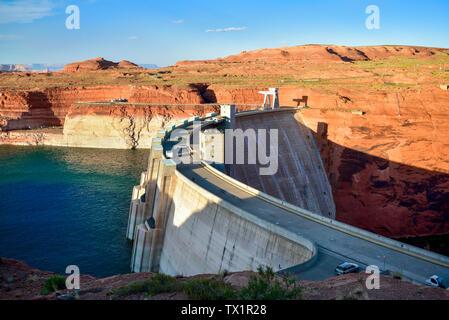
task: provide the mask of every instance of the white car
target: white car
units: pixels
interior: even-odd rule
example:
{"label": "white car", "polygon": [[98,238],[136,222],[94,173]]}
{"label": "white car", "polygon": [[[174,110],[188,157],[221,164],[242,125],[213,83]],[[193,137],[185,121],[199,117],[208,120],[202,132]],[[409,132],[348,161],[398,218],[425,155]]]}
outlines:
{"label": "white car", "polygon": [[344,262],[336,267],[335,270],[336,274],[341,275],[341,274],[356,273],[359,271],[359,267],[358,265],[354,263]]}
{"label": "white car", "polygon": [[430,286],[441,288],[445,289],[446,287],[443,283],[443,279],[436,275],[434,275],[429,278],[429,279],[426,280],[426,284]]}

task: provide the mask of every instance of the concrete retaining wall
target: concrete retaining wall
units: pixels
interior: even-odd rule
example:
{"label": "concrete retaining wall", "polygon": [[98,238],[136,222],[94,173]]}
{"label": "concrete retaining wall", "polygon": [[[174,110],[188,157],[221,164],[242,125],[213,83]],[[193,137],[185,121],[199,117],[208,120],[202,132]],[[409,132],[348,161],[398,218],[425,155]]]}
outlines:
{"label": "concrete retaining wall", "polygon": [[259,265],[270,266],[276,271],[302,263],[312,258],[316,253],[316,246],[308,240],[260,219],[224,201],[218,197],[199,187],[176,171],[173,201],[168,220],[160,263],[160,271],[172,275],[180,274],[185,275],[191,275],[201,273],[218,273],[224,270],[232,271],[251,270],[256,270]]}

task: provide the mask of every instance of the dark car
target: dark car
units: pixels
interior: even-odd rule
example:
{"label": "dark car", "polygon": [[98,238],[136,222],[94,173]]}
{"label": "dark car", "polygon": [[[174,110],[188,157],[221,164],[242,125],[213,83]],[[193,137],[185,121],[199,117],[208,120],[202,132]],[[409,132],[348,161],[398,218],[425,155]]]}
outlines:
{"label": "dark car", "polygon": [[356,273],[359,271],[359,267],[357,264],[346,262],[344,262],[336,267],[335,270],[336,274],[342,275],[340,274]]}

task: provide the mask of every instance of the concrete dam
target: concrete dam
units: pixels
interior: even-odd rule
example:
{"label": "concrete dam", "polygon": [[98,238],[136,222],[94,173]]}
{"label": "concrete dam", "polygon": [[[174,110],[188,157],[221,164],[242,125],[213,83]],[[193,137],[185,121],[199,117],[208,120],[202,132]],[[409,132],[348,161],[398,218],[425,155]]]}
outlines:
{"label": "concrete dam", "polygon": [[[223,105],[221,115],[209,114],[204,118],[193,117],[167,130],[160,130],[152,141],[147,170],[141,174],[140,184],[133,189],[126,237],[133,241],[131,270],[135,272],[151,271],[184,276],[205,273],[218,273],[225,271],[256,270],[258,266],[270,266],[276,271],[283,271],[296,275],[298,279],[320,280],[332,276],[335,266],[344,261],[356,262],[362,267],[375,265],[385,272],[400,272],[403,278],[422,284],[432,273],[449,278],[449,258],[335,221],[335,207],[332,197],[332,191],[317,147],[310,131],[303,123],[300,110],[296,108],[274,108],[270,110],[256,110],[233,113],[235,106]],[[259,175],[260,164],[227,164],[223,166],[212,165],[210,159],[201,158],[199,162],[176,163],[173,159],[171,133],[178,129],[186,130],[191,141],[195,131],[194,124],[195,120],[201,120],[200,132],[212,127],[218,129],[215,141],[220,140],[220,131],[224,128],[245,129],[278,129],[278,171],[273,175]],[[188,159],[195,157],[196,150],[187,147],[184,157]],[[245,140],[246,149],[254,137],[249,136]]]}

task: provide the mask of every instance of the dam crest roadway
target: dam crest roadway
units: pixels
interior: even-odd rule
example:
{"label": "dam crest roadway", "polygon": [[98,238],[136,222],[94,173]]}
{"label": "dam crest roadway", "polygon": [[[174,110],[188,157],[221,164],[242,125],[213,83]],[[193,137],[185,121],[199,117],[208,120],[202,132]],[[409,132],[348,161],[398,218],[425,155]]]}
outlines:
{"label": "dam crest roadway", "polygon": [[[311,131],[305,126],[299,108],[273,107],[235,113],[235,105],[221,105],[221,115],[209,114],[204,118],[193,117],[166,130],[160,130],[152,141],[147,170],[142,173],[140,184],[133,189],[126,237],[133,241],[131,270],[135,272],[149,271],[186,276],[203,273],[219,273],[225,270],[229,271],[256,270],[259,265],[270,266],[276,271],[295,275],[298,280],[318,281],[332,277],[336,266],[345,261],[357,263],[362,269],[370,265],[378,266],[383,273],[400,274],[403,279],[422,284],[433,274],[449,279],[449,258],[432,252],[409,245],[336,221],[332,191]],[[201,120],[204,128],[279,129],[279,171],[273,176],[258,176],[259,165],[236,165],[214,166],[203,158],[200,164],[176,164],[170,157],[174,142],[169,140],[172,130],[183,128],[192,136],[194,120]]]}

